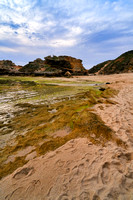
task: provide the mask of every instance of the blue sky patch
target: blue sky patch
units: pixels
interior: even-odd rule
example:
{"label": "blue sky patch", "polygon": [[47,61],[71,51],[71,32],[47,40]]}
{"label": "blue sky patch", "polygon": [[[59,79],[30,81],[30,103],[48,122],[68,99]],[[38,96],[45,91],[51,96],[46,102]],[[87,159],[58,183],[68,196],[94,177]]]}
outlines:
{"label": "blue sky patch", "polygon": [[21,1],[13,0],[0,0],[0,60],[6,59],[10,59],[17,64],[24,64],[39,57],[43,58],[48,55],[67,55],[82,59],[85,67],[89,68],[98,63],[106,60],[115,58],[126,51],[131,50],[133,46],[133,5],[132,0],[81,0],[57,0],[59,1],[51,0],[25,0]]}

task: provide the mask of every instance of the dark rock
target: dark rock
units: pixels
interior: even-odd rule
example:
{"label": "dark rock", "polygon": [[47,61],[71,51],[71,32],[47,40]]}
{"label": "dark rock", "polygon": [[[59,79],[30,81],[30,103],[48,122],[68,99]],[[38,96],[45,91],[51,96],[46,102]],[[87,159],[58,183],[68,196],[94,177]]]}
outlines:
{"label": "dark rock", "polygon": [[101,91],[105,91],[107,89],[103,88],[98,89]]}
{"label": "dark rock", "polygon": [[62,75],[66,75],[65,74],[68,70],[71,74],[78,75],[85,75],[83,74],[87,72],[86,71],[82,64],[82,60],[78,59],[68,56],[57,56],[59,57],[55,56],[51,57],[52,56],[49,56],[45,57],[45,64],[46,64],[53,68],[58,69],[62,71]]}
{"label": "dark rock", "polygon": [[106,84],[110,84],[110,82],[106,82]]}

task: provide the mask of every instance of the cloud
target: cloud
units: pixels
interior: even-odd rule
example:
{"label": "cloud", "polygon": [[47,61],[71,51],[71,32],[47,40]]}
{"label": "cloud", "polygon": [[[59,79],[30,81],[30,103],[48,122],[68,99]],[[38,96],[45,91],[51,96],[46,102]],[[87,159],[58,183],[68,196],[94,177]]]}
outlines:
{"label": "cloud", "polygon": [[[84,57],[85,52],[90,53],[90,46],[93,52],[102,51],[106,48],[113,47],[113,49],[116,43],[116,50],[118,46],[122,46],[122,40],[125,40],[126,49],[131,46],[130,43],[133,33],[133,11],[132,13],[133,7],[132,0],[126,0],[128,1],[120,0],[72,0],[74,1],[66,0],[27,0],[0,0],[0,45],[2,42],[2,46],[1,52],[6,50],[15,54],[17,52],[24,55],[29,54],[35,55],[37,51],[42,52],[61,53],[61,52],[73,55],[77,55],[81,52],[81,58]],[[86,55],[85,60],[90,58]],[[112,55],[112,51],[110,48],[110,55]]]}
{"label": "cloud", "polygon": [[17,50],[12,48],[0,46],[0,51],[3,52],[17,52]]}
{"label": "cloud", "polygon": [[47,45],[49,45],[53,47],[69,47],[73,46],[77,44],[76,40],[72,39],[58,39],[54,40],[50,41],[51,42]]}

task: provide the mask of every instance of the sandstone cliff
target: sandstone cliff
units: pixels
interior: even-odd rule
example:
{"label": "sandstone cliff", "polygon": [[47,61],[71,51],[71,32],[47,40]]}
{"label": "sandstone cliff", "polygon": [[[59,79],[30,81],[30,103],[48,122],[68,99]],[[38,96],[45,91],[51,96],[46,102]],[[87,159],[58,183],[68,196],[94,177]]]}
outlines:
{"label": "sandstone cliff", "polygon": [[82,60],[78,59],[68,56],[57,56],[59,57],[55,56],[52,57],[50,56],[46,57],[45,58],[45,64],[47,64],[51,67],[62,70],[62,72],[63,74],[67,72],[68,70],[70,73],[77,74],[84,74],[86,71],[84,67],[83,68]]}

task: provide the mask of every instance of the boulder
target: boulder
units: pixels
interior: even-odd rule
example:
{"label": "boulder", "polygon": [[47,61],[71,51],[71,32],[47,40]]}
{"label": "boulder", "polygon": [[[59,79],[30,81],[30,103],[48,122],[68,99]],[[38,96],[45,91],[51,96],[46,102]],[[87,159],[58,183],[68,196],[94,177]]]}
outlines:
{"label": "boulder", "polygon": [[70,78],[72,76],[70,72],[68,70],[65,74],[66,77]]}

